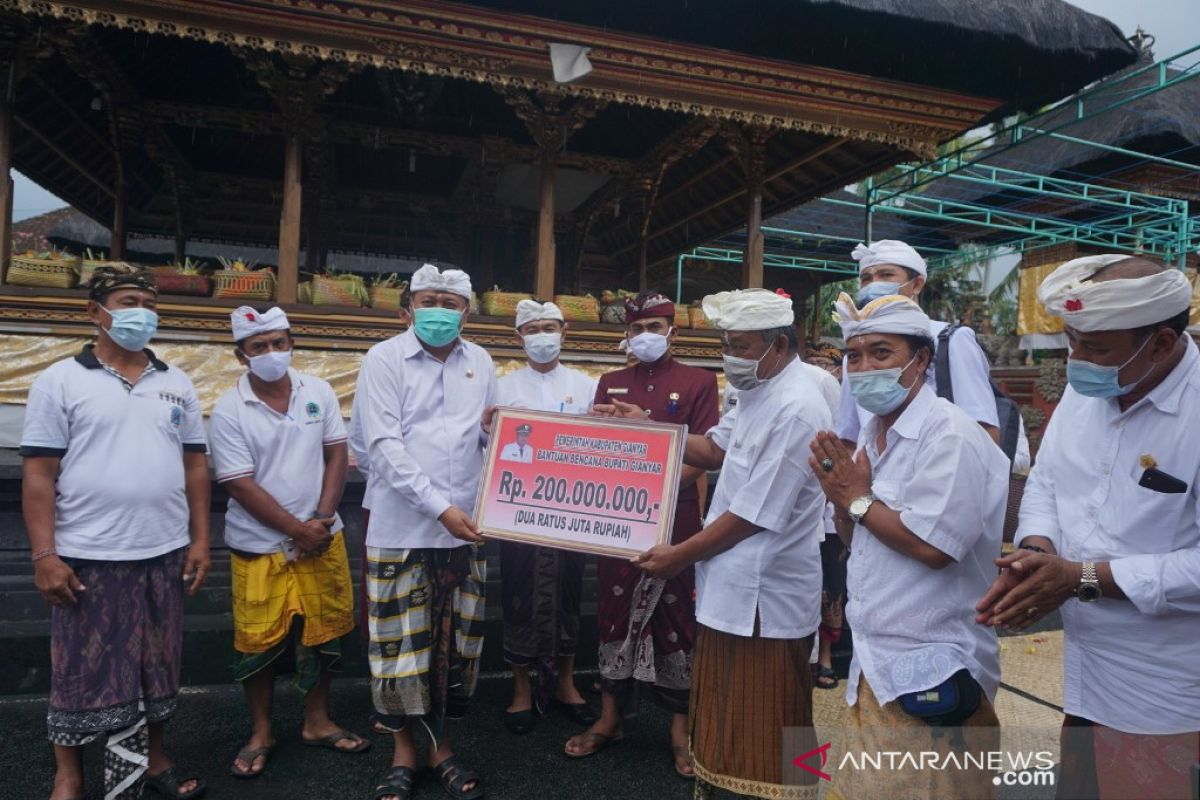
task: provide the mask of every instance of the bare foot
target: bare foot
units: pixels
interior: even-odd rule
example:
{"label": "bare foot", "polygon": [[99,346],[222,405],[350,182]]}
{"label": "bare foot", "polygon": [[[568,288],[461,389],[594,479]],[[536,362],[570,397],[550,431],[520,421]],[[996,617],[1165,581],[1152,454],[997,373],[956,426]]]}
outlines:
{"label": "bare foot", "polygon": [[78,774],[64,774],[60,772],[56,774],[50,800],[78,800],[85,796],[83,776]]}

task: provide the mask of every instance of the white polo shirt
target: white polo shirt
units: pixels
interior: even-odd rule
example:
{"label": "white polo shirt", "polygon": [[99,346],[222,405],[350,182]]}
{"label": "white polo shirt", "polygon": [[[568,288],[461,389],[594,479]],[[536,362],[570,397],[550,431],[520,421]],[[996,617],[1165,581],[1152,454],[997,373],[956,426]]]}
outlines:
{"label": "white polo shirt", "polygon": [[[243,477],[250,477],[292,515],[303,520],[310,519],[320,499],[325,465],[323,446],[345,442],[347,437],[335,391],[325,380],[289,369],[292,388],[287,414],[280,414],[256,396],[250,384],[249,373],[242,374],[235,386],[219,399],[210,418],[210,434],[217,481],[222,483]],[[250,553],[274,553],[288,536],[262,524],[234,499],[230,497],[227,508],[224,539],[229,548]],[[342,527],[341,517],[335,517],[334,532]]]}
{"label": "white polo shirt", "polygon": [[198,399],[191,381],[179,368],[172,368],[146,351],[151,363],[133,385],[100,362],[89,344],[78,355],[55,363],[38,376],[29,391],[20,450],[22,457],[53,456],[61,459],[56,488],[54,549],[63,557],[109,561],[142,560],[165,554],[189,544],[189,514],[185,492],[183,451],[205,453],[205,437]]}

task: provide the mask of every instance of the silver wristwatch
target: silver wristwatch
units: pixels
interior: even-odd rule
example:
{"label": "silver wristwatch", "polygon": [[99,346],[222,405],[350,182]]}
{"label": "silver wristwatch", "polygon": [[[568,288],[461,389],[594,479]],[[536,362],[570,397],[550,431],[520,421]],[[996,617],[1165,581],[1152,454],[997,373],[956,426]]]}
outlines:
{"label": "silver wristwatch", "polygon": [[855,524],[859,524],[877,498],[873,494],[869,493],[852,500],[848,506],[848,514]]}
{"label": "silver wristwatch", "polygon": [[1082,602],[1095,602],[1101,598],[1102,594],[1095,563],[1091,562],[1082,562],[1081,580],[1076,592],[1076,597]]}

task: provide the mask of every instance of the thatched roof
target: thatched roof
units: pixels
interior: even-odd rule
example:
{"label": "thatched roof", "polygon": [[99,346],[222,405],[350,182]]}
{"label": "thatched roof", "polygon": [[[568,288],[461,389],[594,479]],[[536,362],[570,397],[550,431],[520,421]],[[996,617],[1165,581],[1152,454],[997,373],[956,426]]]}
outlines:
{"label": "thatched roof", "polygon": [[1115,24],[1061,0],[763,0],[741,6],[722,0],[661,0],[651,3],[544,0],[466,0],[471,5],[674,40],[1003,99],[1005,114],[1016,109],[1030,110],[1067,95],[1102,76],[1131,63],[1137,55]]}

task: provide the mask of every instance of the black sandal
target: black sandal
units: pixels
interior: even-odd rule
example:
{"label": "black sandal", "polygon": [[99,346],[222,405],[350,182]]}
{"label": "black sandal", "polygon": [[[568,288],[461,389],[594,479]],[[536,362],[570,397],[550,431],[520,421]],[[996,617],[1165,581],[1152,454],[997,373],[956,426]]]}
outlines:
{"label": "black sandal", "polygon": [[417,780],[417,773],[414,768],[403,766],[396,766],[390,768],[382,777],[376,787],[372,796],[373,800],[380,800],[385,797],[397,797],[401,800],[409,800],[415,788]]}
{"label": "black sandal", "polygon": [[830,667],[818,666],[815,684],[819,689],[832,690],[837,688],[839,684],[839,679],[835,671]]}
{"label": "black sandal", "polygon": [[[437,765],[431,768],[447,793],[456,800],[477,800],[484,797],[484,790],[481,782],[474,772],[459,761],[457,755],[448,757]],[[463,789],[464,785],[474,782],[474,788],[468,790]]]}
{"label": "black sandal", "polygon": [[[174,800],[194,800],[203,796],[207,789],[205,782],[197,777],[191,776],[182,777],[180,773],[174,765],[155,775],[151,775],[147,773],[144,782],[144,788],[153,790],[162,796]],[[195,781],[197,786],[189,792],[184,792],[180,790],[181,785],[190,781]]]}
{"label": "black sandal", "polygon": [[518,712],[504,712],[503,723],[506,729],[511,733],[515,735],[524,735],[532,732],[535,726],[535,716],[532,709],[526,709]]}

